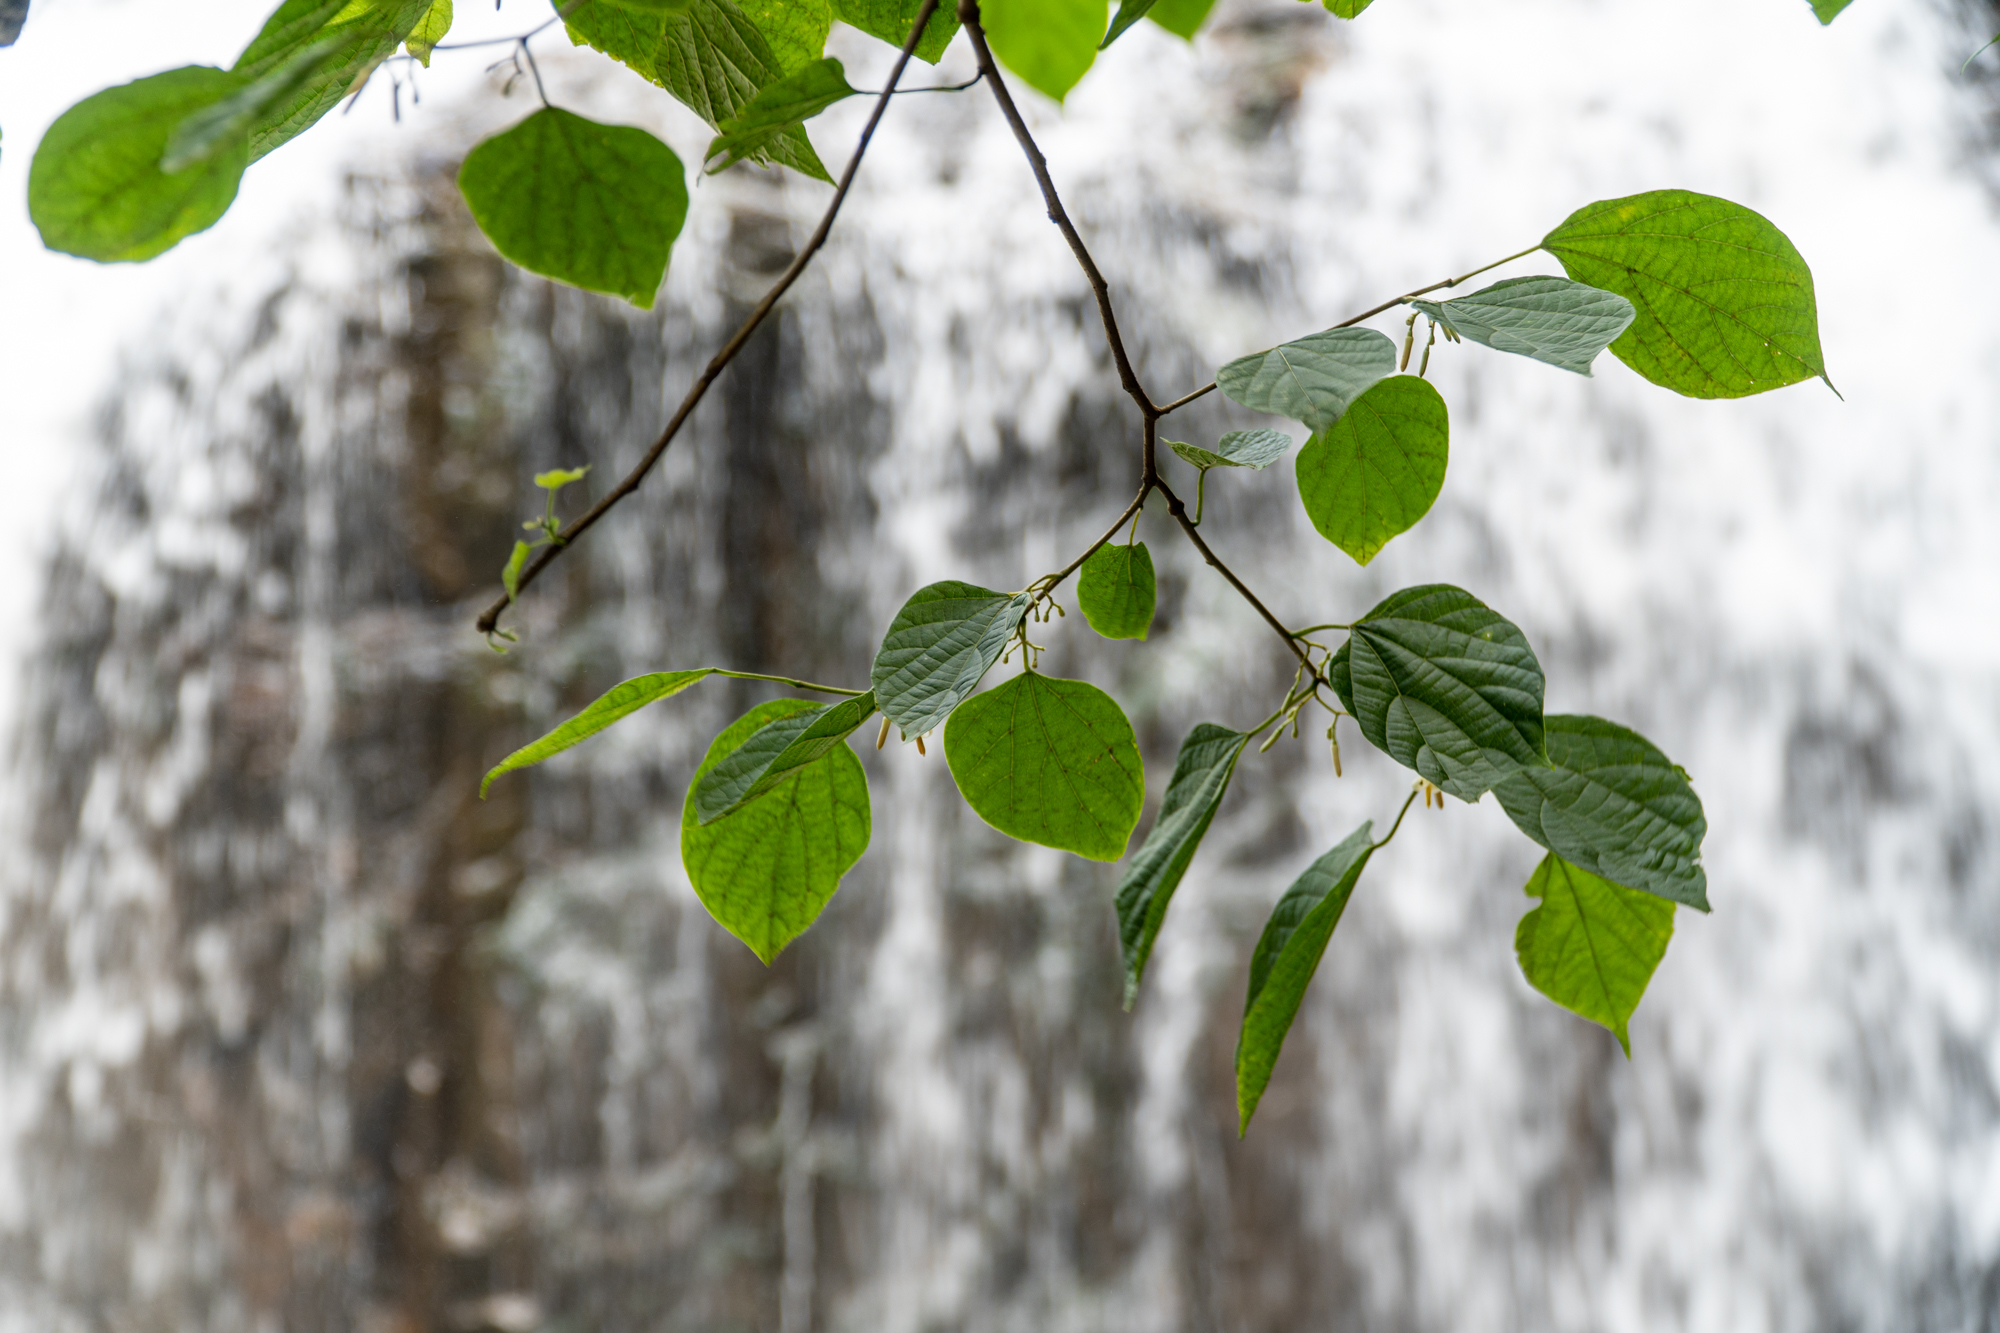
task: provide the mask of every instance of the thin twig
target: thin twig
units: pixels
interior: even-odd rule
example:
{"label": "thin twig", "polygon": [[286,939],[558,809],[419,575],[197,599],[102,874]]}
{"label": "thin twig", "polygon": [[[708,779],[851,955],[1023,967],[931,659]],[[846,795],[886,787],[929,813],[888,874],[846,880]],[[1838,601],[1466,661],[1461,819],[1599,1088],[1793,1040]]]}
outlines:
{"label": "thin twig", "polygon": [[1372,844],[1372,849],[1377,850],[1387,845],[1395,836],[1408,810],[1415,800],[1421,787],[1413,788],[1403,805],[1389,833],[1379,840]]}
{"label": "thin twig", "polygon": [[1190,519],[1181,500],[1162,480],[1154,485],[1167,497],[1170,511],[1188,538],[1211,567],[1215,568],[1279,635],[1289,649],[1305,666],[1306,671],[1317,681],[1321,679],[1320,672],[1312,665],[1305,649],[1284,625],[1223,561],[1218,557],[1203,539]]}
{"label": "thin twig", "polygon": [[[1393,298],[1336,324],[1333,328],[1350,327],[1414,298],[1436,290],[1452,288],[1492,269],[1534,253],[1542,247],[1537,245],[1482,266],[1469,272],[1415,289]],[[1216,383],[1212,381],[1202,387],[1158,409],[1158,415],[1164,416],[1202,397],[1216,389]]]}
{"label": "thin twig", "polygon": [[1108,285],[1067,214],[1048,171],[1047,162],[1028,129],[999,72],[981,26],[977,0],[958,0],[958,16],[972,43],[980,69],[1027,158],[1043,195],[1049,218],[1059,227],[1092,288],[1124,389],[1150,420],[1159,412],[1141,386],[1127,354],[1113,310]]}
{"label": "thin twig", "polygon": [[1137,495],[1108,530],[1058,573],[1046,577],[1038,583],[1044,593],[1053,592],[1069,575],[1077,570],[1089,557],[1116,537],[1128,521],[1132,520],[1143,505],[1153,487],[1149,485],[1143,487]]}
{"label": "thin twig", "polygon": [[775,675],[718,668],[713,668],[713,674],[738,679],[763,681],[787,685],[801,690],[852,697],[860,697],[868,691],[826,685]]}
{"label": "thin twig", "polygon": [[492,635],[509,603],[576,539],[622,499],[633,492],[655,466],[714,381],[741,350],[826,241],[880,121],[939,1],[925,0],[880,96],[816,230],[794,260],[725,346],[713,358],[689,390],[668,424],[640,462],[601,500],[560,534],[560,542],[548,546],[522,570],[513,596],[504,594],[483,613],[477,623],[480,632]]}

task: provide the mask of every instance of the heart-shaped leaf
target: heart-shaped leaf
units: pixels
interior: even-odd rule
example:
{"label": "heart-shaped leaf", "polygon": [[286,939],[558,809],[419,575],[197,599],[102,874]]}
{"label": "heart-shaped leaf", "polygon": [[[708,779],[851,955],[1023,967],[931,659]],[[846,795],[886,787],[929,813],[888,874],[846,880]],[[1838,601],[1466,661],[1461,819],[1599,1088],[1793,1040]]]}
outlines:
{"label": "heart-shaped leaf", "polygon": [[1411,527],[1428,512],[1442,488],[1448,461],[1449,414],[1438,391],[1422,378],[1400,374],[1383,380],[1368,389],[1333,427],[1315,434],[1297,456],[1296,471],[1302,504],[1318,532],[1365,566],[1390,539]]}
{"label": "heart-shaped leaf", "polygon": [[1246,408],[1297,419],[1316,431],[1331,427],[1364,391],[1396,370],[1396,346],[1378,331],[1359,328],[1336,328],[1233,361],[1218,370],[1215,381],[1223,393]]}
{"label": "heart-shaped leaf", "polygon": [[1004,594],[962,582],[944,581],[923,587],[907,601],[893,621],[874,661],[870,677],[879,706],[906,738],[923,735],[944,722],[951,712],[976,690],[981,679],[999,657],[1033,600],[1028,593]]}
{"label": "heart-shaped leaf", "polygon": [[1268,429],[1228,432],[1219,439],[1212,450],[1174,441],[1165,441],[1175,454],[1196,467],[1205,470],[1217,467],[1237,467],[1260,470],[1281,458],[1291,447],[1293,438],[1284,432]]}
{"label": "heart-shaped leaf", "polygon": [[1505,280],[1467,296],[1444,302],[1413,301],[1409,304],[1460,337],[1500,350],[1525,356],[1589,377],[1593,360],[1635,320],[1633,304],[1622,296],[1558,277],[1536,276]]}
{"label": "heart-shaped leaf", "polygon": [[1087,622],[1096,633],[1111,639],[1146,639],[1156,607],[1156,575],[1150,554],[1143,542],[1126,545],[1109,543],[1092,553],[1085,561],[1079,573],[1078,602]]}
{"label": "heart-shaped leaf", "polygon": [[1140,817],[1145,793],[1143,763],[1131,724],[1111,696],[1085,682],[1052,678],[1029,671],[970,699],[954,712],[945,730],[945,752],[953,777],[969,805],[991,826],[1012,837],[1104,862],[1121,858]]}
{"label": "heart-shaped leaf", "polygon": [[1708,912],[1705,873],[1698,859],[1706,825],[1701,803],[1683,772],[1645,738],[1617,724],[1590,716],[1550,715],[1544,720],[1548,766],[1526,766],[1493,787],[1497,799],[1517,826],[1542,845],[1576,865],[1626,887],[1651,893]]}
{"label": "heart-shaped leaf", "polygon": [[1674,903],[1600,878],[1552,853],[1542,860],[1524,890],[1541,903],[1521,919],[1516,934],[1517,957],[1526,980],[1554,1002],[1613,1031],[1629,1059],[1630,1047],[1627,1025],[1670,942],[1674,923]]}
{"label": "heart-shaped leaf", "polygon": [[1351,628],[1349,640],[1333,656],[1327,673],[1346,707],[1370,742],[1444,791],[1471,802],[1524,765],[1545,765],[1543,738],[1544,675],[1521,630],[1463,590],[1438,583],[1405,589],[1388,597]]}

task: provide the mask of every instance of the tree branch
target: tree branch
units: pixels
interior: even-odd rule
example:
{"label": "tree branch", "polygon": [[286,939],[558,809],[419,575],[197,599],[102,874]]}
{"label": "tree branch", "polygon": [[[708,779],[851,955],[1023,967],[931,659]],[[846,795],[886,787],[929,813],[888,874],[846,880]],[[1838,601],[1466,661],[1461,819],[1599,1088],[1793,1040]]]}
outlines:
{"label": "tree branch", "polygon": [[1301,643],[1229,567],[1208,546],[1187,514],[1183,503],[1163,480],[1154,485],[1168,499],[1170,511],[1190,541],[1202,555],[1260,615],[1284,641],[1288,649],[1301,661],[1307,674],[1317,682],[1325,679],[1312,663],[1306,649]]}
{"label": "tree branch", "polygon": [[480,616],[477,625],[481,633],[493,634],[508,605],[577,538],[637,487],[655,466],[714,381],[741,350],[826,241],[880,121],[940,0],[924,1],[890,75],[817,228],[788,268],[696,380],[668,423],[641,461],[586,513],[569,525],[521,571],[515,597],[504,594]]}
{"label": "tree branch", "polygon": [[1128,357],[1113,310],[1109,287],[1063,207],[1044,157],[1023,120],[994,61],[981,24],[977,0],[958,0],[958,16],[972,43],[980,69],[1031,166],[1042,193],[1050,220],[1062,231],[1094,294],[1122,385],[1149,421],[1160,413],[1142,387]]}

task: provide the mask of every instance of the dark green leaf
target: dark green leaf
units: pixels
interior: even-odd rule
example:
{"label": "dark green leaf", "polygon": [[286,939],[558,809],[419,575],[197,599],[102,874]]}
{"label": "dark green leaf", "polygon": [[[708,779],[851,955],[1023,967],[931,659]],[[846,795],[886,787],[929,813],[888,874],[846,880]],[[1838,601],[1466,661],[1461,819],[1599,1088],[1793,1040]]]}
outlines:
{"label": "dark green leaf", "polygon": [[788,73],[794,73],[823,57],[834,15],[832,0],[738,0],[744,13],[758,26],[782,68]]}
{"label": "dark green leaf", "polygon": [[531,744],[514,752],[486,774],[481,787],[482,800],[493,781],[508,772],[538,763],[590,737],[650,703],[673,696],[713,674],[713,667],[683,671],[654,673],[627,680],[605,693],[572,719]]}
{"label": "dark green leaf", "polygon": [[1146,639],[1155,612],[1156,598],[1156,576],[1149,550],[1142,542],[1129,545],[1108,544],[1093,552],[1081,568],[1078,587],[1078,604],[1092,630],[1109,639]]}
{"label": "dark green leaf", "polygon": [[405,40],[405,50],[427,68],[434,49],[448,34],[453,22],[453,0],[432,0],[430,8]]}
{"label": "dark green leaf", "polygon": [[312,126],[344,98],[354,93],[375,68],[398,49],[430,14],[432,0],[284,0],[240,56],[233,70],[268,90],[283,89],[262,106],[251,130],[251,159],[259,159]]}
{"label": "dark green leaf", "polygon": [[805,700],[778,699],[756,707],[716,738],[695,776],[682,812],[681,859],[696,893],[712,916],[768,965],[787,944],[811,925],[867,846],[872,826],[865,771],[849,746],[837,745],[813,762],[790,772],[779,784],[711,824],[700,824],[696,810],[696,792],[709,772],[772,721],[818,707]]}
{"label": "dark green leaf", "polygon": [[[566,22],[572,41],[601,51],[666,89],[715,128],[742,111],[760,89],[781,79],[787,72],[756,23],[731,0],[691,0],[681,12],[643,12],[595,2],[569,12]],[[785,165],[824,181],[828,175],[801,128],[793,127],[768,142],[759,158]],[[560,12],[563,0],[552,0]]]}
{"label": "dark green leaf", "polygon": [[1156,0],[1147,15],[1153,22],[1184,39],[1191,40],[1207,18],[1216,0]]}
{"label": "dark green leaf", "polygon": [[1240,1136],[1246,1132],[1313,976],[1355,886],[1375,847],[1370,839],[1372,824],[1367,822],[1307,869],[1288,889],[1273,910],[1252,957],[1245,1013],[1235,1055]]}
{"label": "dark green leaf", "polygon": [[1829,23],[1851,3],[1851,0],[1811,0],[1813,11],[1823,26]]}
{"label": "dark green leaf", "polygon": [[64,112],[48,130],[29,167],[28,208],[45,244],[51,249],[103,262],[146,260],[169,249],[182,238],[212,226],[229,208],[249,159],[248,139],[241,137],[210,157],[169,174],[159,167],[172,130],[180,120],[229,98],[244,86],[240,76],[212,68],[196,66],[173,70],[100,92]]}
{"label": "dark green leaf", "polygon": [[1029,671],[970,699],[952,714],[944,736],[947,761],[962,795],[977,814],[995,829],[1012,837],[1100,861],[1115,861],[1123,855],[1141,813],[1145,795],[1144,768],[1132,726],[1112,697],[1086,682],[1051,678]]}
{"label": "dark green leaf", "polygon": [[1157,0],[1122,0],[1110,26],[1100,45],[1100,50],[1107,48],[1129,28],[1145,17],[1153,8]]}
{"label": "dark green leaf", "polygon": [[[834,0],[835,18],[901,49],[922,7],[922,0]],[[939,60],[959,28],[955,3],[940,3],[928,23],[914,54],[932,65]]]}
{"label": "dark green leaf", "polygon": [[1207,723],[1198,725],[1183,742],[1155,824],[1122,876],[1115,897],[1126,978],[1124,1006],[1132,1008],[1143,972],[1171,899],[1210,824],[1250,735]]}
{"label": "dark green leaf", "polygon": [[1470,802],[1525,765],[1544,765],[1543,672],[1519,629],[1460,588],[1437,584],[1408,588],[1391,595],[1353,626],[1348,641],[1334,655],[1328,672],[1336,690],[1370,742],[1441,789]]}
{"label": "dark green leaf", "polygon": [[963,582],[947,581],[929,585],[912,596],[895,617],[872,665],[871,680],[880,707],[906,738],[923,735],[941,724],[973,691],[1000,655],[1031,604],[1029,593],[1003,594]]}
{"label": "dark green leaf", "polygon": [[688,207],[682,164],[669,147],[641,129],[603,125],[557,108],[543,108],[511,130],[483,142],[467,156],[458,182],[476,221],[501,254],[528,270],[581,287],[621,296],[643,309],[652,305]]}
{"label": "dark green leaf", "polygon": [[1165,441],[1177,455],[1195,467],[1205,470],[1219,466],[1238,467],[1260,470],[1281,458],[1294,443],[1289,435],[1277,430],[1260,429],[1225,433],[1212,450],[1174,441]]}
{"label": "dark green leaf", "polygon": [[1824,374],[1811,270],[1783,233],[1756,212],[1725,200],[1681,190],[1666,190],[1586,205],[1541,242],[1574,279],[1624,296],[1636,308],[1636,321],[1610,346],[1614,354],[1650,381],[1694,398],[1732,398],[1758,393]]}
{"label": "dark green leaf", "polygon": [[1419,300],[1409,303],[1459,336],[1499,350],[1526,356],[1589,377],[1591,362],[1634,321],[1634,307],[1624,297],[1560,278],[1536,276],[1504,280],[1468,296],[1441,303]]}
{"label": "dark green leaf", "polygon": [[1427,513],[1443,487],[1448,457],[1448,413],[1442,397],[1425,379],[1398,374],[1370,387],[1331,428],[1314,434],[1297,456],[1296,469],[1302,503],[1318,532],[1365,566],[1392,538],[1411,527]]}
{"label": "dark green leaf", "polygon": [[1705,873],[1698,859],[1706,825],[1701,803],[1683,772],[1646,739],[1622,726],[1595,717],[1552,715],[1545,719],[1546,750],[1551,767],[1527,766],[1493,787],[1497,799],[1516,824],[1534,840],[1576,865],[1623,885],[1708,912]]}
{"label": "dark green leaf", "polygon": [[1374,0],[1325,0],[1325,7],[1340,18],[1353,19],[1372,4]]}
{"label": "dark green leaf", "polygon": [[1371,329],[1336,328],[1233,361],[1217,371],[1216,382],[1224,394],[1247,408],[1297,419],[1316,431],[1332,426],[1367,388],[1396,371],[1396,347],[1388,337]]}
{"label": "dark green leaf", "polygon": [[815,762],[838,746],[876,711],[872,693],[830,704],[795,712],[767,723],[709,771],[695,786],[693,807],[702,826],[712,823],[780,784],[799,769]]}
{"label": "dark green leaf", "polygon": [[711,143],[706,154],[707,170],[713,174],[764,151],[778,135],[856,92],[846,81],[840,61],[829,58],[810,64],[761,90],[736,116],[722,122],[721,132]]}
{"label": "dark green leaf", "polygon": [[1627,1025],[1670,941],[1674,923],[1674,903],[1602,879],[1552,853],[1544,858],[1525,887],[1527,895],[1542,901],[1519,921],[1516,937],[1517,956],[1524,975],[1533,986],[1556,1003],[1613,1031],[1629,1059],[1630,1049]]}
{"label": "dark green leaf", "polygon": [[1060,102],[1091,67],[1106,31],[1107,5],[1105,0],[984,0],[979,13],[992,50],[1001,63],[1031,86]]}

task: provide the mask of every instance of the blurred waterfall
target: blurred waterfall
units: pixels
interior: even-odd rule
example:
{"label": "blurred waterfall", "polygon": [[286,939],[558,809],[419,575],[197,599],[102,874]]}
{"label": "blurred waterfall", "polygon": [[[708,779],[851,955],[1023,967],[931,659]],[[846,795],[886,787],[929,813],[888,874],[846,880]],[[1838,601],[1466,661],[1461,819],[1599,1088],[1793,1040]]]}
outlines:
{"label": "blurred waterfall", "polygon": [[[656,313],[534,282],[492,257],[450,185],[453,153],[521,108],[498,100],[351,181],[347,214],[305,228],[261,301],[187,299],[130,353],[45,580],[8,799],[17,852],[0,871],[0,1331],[162,1331],[1089,1330],[1992,1330],[2000,1327],[2000,594],[1999,322],[1986,302],[1935,308],[1991,265],[1985,103],[1952,74],[1973,29],[1920,6],[1865,0],[1824,33],[1786,0],[1690,0],[1670,13],[1602,0],[1388,1],[1352,27],[1283,0],[1241,0],[1191,50],[1142,25],[1063,110],[1032,108],[1054,171],[1116,290],[1141,372],[1163,397],[1202,383],[1218,362],[1520,247],[1585,201],[1672,184],[1735,197],[1771,215],[1815,265],[1834,382],[1724,405],[1672,399],[1605,358],[1592,382],[1474,348],[1439,348],[1432,367],[1454,413],[1452,473],[1433,517],[1362,571],[1310,531],[1285,468],[1219,482],[1203,531],[1291,623],[1345,619],[1404,583],[1459,582],[1523,625],[1550,675],[1549,707],[1629,720],[1691,770],[1708,808],[1712,917],[1688,914],[1632,1030],[1634,1057],[1527,989],[1510,947],[1534,850],[1490,803],[1426,814],[1370,870],[1334,941],[1248,1141],[1237,1142],[1229,1067],[1251,943],[1283,885],[1360,821],[1392,816],[1408,775],[1351,743],[1342,780],[1317,739],[1248,761],[1170,915],[1135,1014],[1120,1011],[1109,869],[1001,839],[962,807],[939,756],[869,751],[874,843],[818,925],[766,971],[694,902],[675,851],[683,785],[711,735],[766,691],[709,683],[476,800],[481,771],[624,676],[707,663],[854,682],[907,592],[938,577],[1016,588],[1098,533],[1131,494],[1134,431],[1084,288],[991,104],[975,94],[897,106],[830,248],[638,495],[531,592],[505,657],[470,632],[543,468],[591,462],[594,489],[632,464],[701,362],[794,252],[825,192],[743,171],[703,181]],[[1290,678],[1282,648],[1153,513],[1162,614],[1145,646],[1050,625],[1045,669],[1110,688],[1139,725],[1156,799],[1190,725],[1255,719]],[[661,102],[551,56],[559,101],[648,124]],[[1245,418],[1211,396],[1167,432],[1198,441]],[[857,43],[841,51],[863,87],[884,61]],[[837,146],[864,109],[848,106],[815,135]]]}

